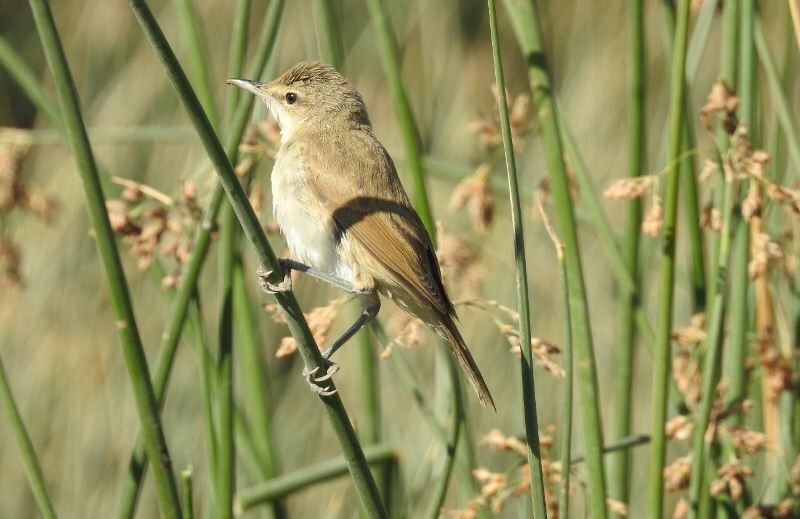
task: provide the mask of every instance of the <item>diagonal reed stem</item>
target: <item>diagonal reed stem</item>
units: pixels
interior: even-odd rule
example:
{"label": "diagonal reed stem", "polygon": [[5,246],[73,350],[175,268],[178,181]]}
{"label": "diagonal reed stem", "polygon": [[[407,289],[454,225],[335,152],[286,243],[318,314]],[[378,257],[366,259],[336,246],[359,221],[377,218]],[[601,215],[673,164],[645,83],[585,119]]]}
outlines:
{"label": "diagonal reed stem", "polygon": [[39,515],[45,519],[56,519],[56,513],[46,488],[44,476],[33,445],[13,396],[5,368],[0,358],[0,404],[4,408],[20,453],[28,480],[38,509]]}
{"label": "diagonal reed stem", "polygon": [[[201,107],[191,86],[146,2],[142,0],[130,0],[130,5],[142,28],[152,45],[193,123],[214,166],[247,238],[252,244],[260,261],[266,270],[273,272],[271,282],[278,282],[282,274],[282,270],[226,154]],[[320,397],[345,457],[353,481],[368,517],[388,517],[360,446],[339,395],[337,393],[328,397]],[[324,361],[293,293],[289,292],[275,295],[305,363],[309,370],[324,369]],[[331,381],[331,390],[336,388]]]}
{"label": "diagonal reed stem", "polygon": [[110,293],[111,303],[126,364],[132,384],[141,426],[144,445],[153,470],[157,496],[162,516],[177,519],[181,515],[177,488],[159,414],[158,402],[152,385],[144,351],[134,316],[130,294],[106,210],[98,170],[82,118],[76,91],[47,0],[30,0],[30,4],[55,87],[64,125],[66,128],[83,184],[87,207]]}
{"label": "diagonal reed stem", "polygon": [[535,517],[546,518],[547,512],[544,495],[541,454],[538,434],[538,424],[532,355],[530,320],[531,316],[521,206],[511,131],[506,96],[506,90],[497,24],[495,0],[488,0],[488,8],[495,77],[498,95],[498,103],[509,189],[512,219],[514,252],[516,268],[516,287],[519,318],[519,332],[521,349],[520,364],[522,383],[522,398],[531,482],[531,501]]}
{"label": "diagonal reed stem", "polygon": [[[211,236],[224,196],[224,190],[219,182],[213,190],[192,246],[190,257],[183,274],[183,280],[175,295],[170,311],[170,316],[164,331],[154,374],[154,388],[161,407],[166,399],[166,390],[190,304],[195,294],[198,279],[211,243]],[[144,474],[145,450],[140,437],[131,457],[128,474],[117,514],[117,518],[124,519],[133,517]],[[261,75],[274,48],[274,44],[284,4],[284,0],[276,0],[271,2],[264,21],[250,72],[255,77]],[[245,130],[254,101],[253,96],[244,96],[237,106],[225,145],[226,153],[233,154],[237,149]]]}
{"label": "diagonal reed stem", "polygon": [[685,72],[689,18],[689,0],[679,0],[678,4],[671,77],[670,124],[668,163],[670,167],[667,178],[662,236],[659,315],[653,363],[653,387],[651,460],[649,482],[648,516],[654,519],[661,517],[663,508],[663,469],[665,464],[666,448],[665,426],[667,410],[667,391],[669,382],[675,271],[675,247],[679,176],[679,160],[681,151],[683,122],[685,115]]}

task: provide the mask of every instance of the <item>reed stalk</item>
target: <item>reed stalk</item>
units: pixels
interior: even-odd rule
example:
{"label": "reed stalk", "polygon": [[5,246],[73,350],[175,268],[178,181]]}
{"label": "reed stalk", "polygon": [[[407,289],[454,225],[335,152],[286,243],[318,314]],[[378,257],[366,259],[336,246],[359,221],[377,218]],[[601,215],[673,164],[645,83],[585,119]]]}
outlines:
{"label": "reed stalk", "polygon": [[[228,519],[233,517],[233,502],[236,484],[236,467],[234,421],[234,365],[233,361],[234,323],[233,307],[234,303],[234,270],[236,263],[236,254],[240,239],[233,210],[229,203],[222,203],[219,255],[219,316],[217,373],[218,379],[217,390],[218,442],[218,461],[216,479],[216,510],[219,518]],[[227,75],[234,78],[242,76],[248,35],[247,27],[251,6],[251,0],[237,0],[231,34],[231,42]],[[227,89],[226,126],[230,127],[235,116],[234,112],[239,93],[234,89]],[[230,148],[226,152],[229,162],[236,165],[239,156],[238,148]],[[214,126],[214,118],[210,116],[209,120]],[[252,334],[252,329],[244,332]],[[206,88],[211,89],[210,83]]]}
{"label": "reed stalk", "polygon": [[[645,30],[642,0],[629,0],[628,5],[629,55],[630,70],[629,74],[628,151],[628,177],[639,177],[646,167],[645,82]],[[636,333],[635,311],[642,306],[637,292],[626,291],[622,295],[622,306],[619,353],[616,364],[617,382],[614,400],[617,412],[612,430],[612,438],[622,438],[630,435],[633,395],[632,388],[635,357]],[[637,197],[628,202],[624,249],[627,272],[636,277],[638,270],[639,242],[641,220],[641,203]],[[609,457],[609,496],[626,504],[629,500],[631,463],[628,450],[622,450]]]}
{"label": "reed stalk", "polygon": [[596,368],[586,288],[584,280],[575,219],[560,134],[561,124],[553,92],[553,85],[547,68],[538,15],[535,1],[523,2],[505,0],[504,4],[509,14],[514,31],[527,63],[533,105],[537,107],[539,126],[547,165],[559,236],[565,246],[565,263],[569,285],[569,299],[573,345],[575,349],[580,408],[587,460],[589,505],[591,517],[602,518],[607,517],[605,503],[606,494],[605,473],[602,456],[603,436]]}
{"label": "reed stalk", "polygon": [[61,116],[57,104],[53,102],[44,90],[39,79],[24,60],[4,38],[0,35],[0,63],[12,78],[16,82],[38,110],[44,113],[51,123],[63,130]]}
{"label": "reed stalk", "polygon": [[648,516],[654,519],[662,517],[663,509],[663,472],[666,454],[665,426],[667,414],[667,392],[670,376],[671,340],[675,279],[675,248],[677,209],[679,184],[679,161],[682,142],[683,119],[685,115],[685,72],[689,18],[689,0],[679,0],[677,10],[677,21],[674,40],[671,79],[670,123],[667,184],[664,205],[664,218],[662,235],[659,315],[653,363],[653,386],[651,460],[649,481]]}
{"label": "reed stalk", "polygon": [[[205,39],[202,34],[201,23],[194,0],[174,0],[179,22],[187,50],[187,58],[189,74],[198,93],[198,97],[212,124],[216,127],[219,122],[219,113],[214,95],[209,67],[210,59],[204,43]],[[238,31],[246,36],[246,24],[243,31],[235,22],[233,30]]]}
{"label": "reed stalk", "polygon": [[339,69],[342,65],[343,61],[343,51],[340,31],[338,29],[338,19],[334,0],[314,0],[314,17],[317,27],[318,43],[323,60],[335,68]]}
{"label": "reed stalk", "polygon": [[193,519],[194,515],[193,498],[193,472],[191,467],[190,467],[181,472],[181,498],[183,519]]}
{"label": "reed stalk", "polygon": [[0,403],[5,411],[7,419],[18,447],[29,484],[40,516],[45,519],[56,519],[56,513],[48,493],[43,472],[32,442],[15,401],[13,395],[5,368],[0,358]]}
{"label": "reed stalk", "polygon": [[[255,248],[259,260],[265,269],[273,272],[271,282],[278,282],[282,270],[226,154],[203,111],[187,78],[149,8],[144,0],[130,0],[130,5],[142,28],[152,45],[201,139],[246,236]],[[335,394],[319,399],[327,413],[345,458],[357,492],[368,517],[388,517],[360,446],[339,395]],[[283,312],[290,330],[297,343],[298,349],[308,369],[324,370],[324,361],[293,293],[287,292],[274,295]],[[335,384],[330,382],[331,389],[335,390]]]}
{"label": "reed stalk", "polygon": [[530,496],[534,517],[543,518],[547,517],[542,470],[532,355],[530,322],[531,318],[522,214],[514,152],[506,96],[506,89],[498,31],[495,0],[488,0],[488,8],[495,77],[498,95],[498,104],[508,182],[512,218],[513,242],[516,272],[516,285],[517,309],[519,316],[519,333],[521,349],[520,362],[523,412],[526,434],[529,467],[531,480],[531,491]]}
{"label": "reed stalk", "polygon": [[[333,459],[290,472],[269,480],[239,491],[236,500],[238,510],[244,512],[260,504],[281,499],[295,492],[309,487],[341,476],[347,473],[348,467],[348,461],[341,456]],[[367,462],[374,465],[388,462],[397,459],[398,454],[393,448],[382,444],[366,446],[363,453]]]}
{"label": "reed stalk", "polygon": [[717,385],[719,380],[724,334],[724,314],[727,303],[726,299],[728,276],[728,263],[731,244],[734,200],[738,198],[737,181],[733,178],[724,178],[723,206],[721,208],[723,220],[720,233],[718,263],[716,268],[719,278],[715,285],[716,292],[711,299],[706,335],[706,349],[703,361],[702,394],[694,426],[692,446],[693,459],[689,491],[689,519],[698,518],[701,510],[709,510],[710,492],[705,485],[708,481],[705,464],[709,461],[711,445],[705,440],[712,410],[717,394]]}
{"label": "reed stalk", "polygon": [[[184,267],[182,284],[178,287],[170,309],[170,316],[165,327],[154,374],[154,387],[161,407],[166,397],[166,390],[180,339],[183,330],[190,304],[195,295],[198,280],[211,243],[211,236],[225,194],[221,184],[217,184],[212,192],[193,242],[188,263]],[[255,77],[261,75],[273,50],[283,6],[283,0],[276,0],[271,2],[262,27],[250,72]],[[145,453],[141,439],[138,439],[129,463],[130,468],[117,515],[119,519],[133,518],[144,472]],[[232,155],[238,148],[249,119],[249,114],[255,100],[252,96],[245,96],[239,102],[225,144],[226,152]],[[214,435],[211,439],[217,442]]]}
{"label": "reed stalk", "polygon": [[88,210],[110,294],[110,298],[123,354],[133,388],[145,448],[153,470],[157,496],[162,516],[177,519],[181,514],[177,487],[159,413],[158,403],[151,381],[146,358],[135,319],[130,294],[111,227],[109,222],[97,167],[82,118],[77,94],[47,0],[29,0],[45,55],[53,80],[64,125],[67,131],[81,177]]}

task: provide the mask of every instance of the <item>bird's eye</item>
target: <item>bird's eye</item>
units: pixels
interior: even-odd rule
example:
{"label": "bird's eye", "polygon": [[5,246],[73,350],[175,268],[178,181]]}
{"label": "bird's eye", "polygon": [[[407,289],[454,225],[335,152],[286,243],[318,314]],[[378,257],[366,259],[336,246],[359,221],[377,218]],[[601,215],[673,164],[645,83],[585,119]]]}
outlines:
{"label": "bird's eye", "polygon": [[285,98],[288,104],[293,104],[297,101],[298,97],[296,93],[292,92],[288,92],[285,96]]}

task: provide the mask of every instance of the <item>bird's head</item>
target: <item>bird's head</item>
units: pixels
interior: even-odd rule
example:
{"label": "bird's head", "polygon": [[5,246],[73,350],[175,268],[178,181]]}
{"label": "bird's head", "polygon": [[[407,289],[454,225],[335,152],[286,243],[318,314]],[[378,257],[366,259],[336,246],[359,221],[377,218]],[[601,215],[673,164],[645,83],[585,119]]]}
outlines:
{"label": "bird's head", "polygon": [[343,124],[370,125],[363,99],[360,95],[339,72],[332,67],[318,62],[307,61],[296,64],[279,77],[266,83],[243,79],[228,79],[227,83],[237,86],[254,94],[264,101],[277,121],[281,129],[282,139],[286,140],[300,128],[310,128],[317,129],[334,128]]}

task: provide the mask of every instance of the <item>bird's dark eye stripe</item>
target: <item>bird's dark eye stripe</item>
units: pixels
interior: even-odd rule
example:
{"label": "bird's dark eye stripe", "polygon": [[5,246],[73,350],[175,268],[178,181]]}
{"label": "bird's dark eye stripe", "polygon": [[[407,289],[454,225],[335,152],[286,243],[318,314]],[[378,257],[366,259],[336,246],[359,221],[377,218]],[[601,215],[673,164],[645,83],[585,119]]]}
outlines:
{"label": "bird's dark eye stripe", "polygon": [[290,104],[294,104],[297,100],[298,97],[296,93],[292,92],[290,92],[285,95],[286,101]]}

